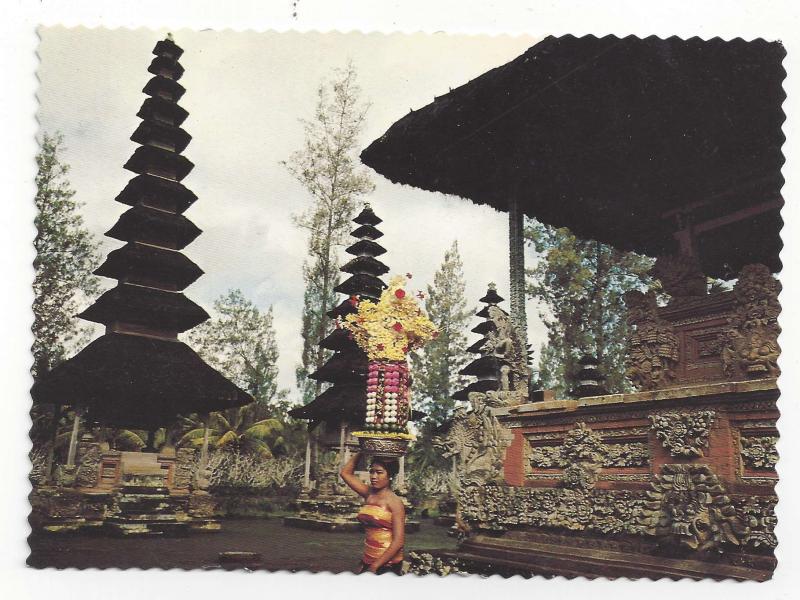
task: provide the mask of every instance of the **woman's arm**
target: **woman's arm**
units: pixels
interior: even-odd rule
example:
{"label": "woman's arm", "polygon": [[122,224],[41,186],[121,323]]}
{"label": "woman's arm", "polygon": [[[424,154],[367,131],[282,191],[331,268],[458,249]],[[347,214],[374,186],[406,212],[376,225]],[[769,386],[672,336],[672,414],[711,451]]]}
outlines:
{"label": "woman's arm", "polygon": [[340,475],[347,485],[356,492],[356,493],[365,498],[369,495],[369,487],[361,481],[359,477],[355,475],[355,468],[360,456],[360,453],[355,453],[344,467],[340,470]]}
{"label": "woman's arm", "polygon": [[400,498],[396,497],[390,502],[389,507],[392,513],[392,542],[383,554],[374,562],[370,565],[369,570],[375,572],[391,560],[404,547],[405,525],[405,508]]}

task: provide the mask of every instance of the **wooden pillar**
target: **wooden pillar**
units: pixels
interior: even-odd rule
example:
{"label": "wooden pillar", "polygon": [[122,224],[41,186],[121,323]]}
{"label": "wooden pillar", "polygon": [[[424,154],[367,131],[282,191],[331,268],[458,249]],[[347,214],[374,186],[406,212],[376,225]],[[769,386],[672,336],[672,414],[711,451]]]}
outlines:
{"label": "wooden pillar", "polygon": [[305,456],[304,482],[303,485],[304,489],[308,490],[310,487],[310,478],[311,456],[311,431],[308,431],[307,436],[307,440]]}
{"label": "wooden pillar", "polygon": [[401,455],[398,460],[399,464],[398,477],[397,482],[397,486],[402,488],[405,484],[405,456]]}
{"label": "wooden pillar", "polygon": [[509,214],[509,254],[510,276],[510,315],[512,323],[517,331],[524,348],[527,348],[527,321],[525,307],[525,271],[524,248],[524,215],[519,205],[517,198],[511,197],[508,204]]}
{"label": "wooden pillar", "polygon": [[340,425],[340,434],[339,457],[339,469],[343,468],[345,463],[345,440],[347,424],[343,422]]}
{"label": "wooden pillar", "polygon": [[46,459],[45,468],[45,482],[50,484],[53,480],[53,468],[55,457],[55,450],[58,434],[58,428],[60,420],[63,414],[63,405],[56,405],[54,408],[53,417],[50,424],[49,447]]}
{"label": "wooden pillar", "polygon": [[201,447],[200,458],[200,468],[205,469],[207,465],[208,461],[209,432],[210,428],[209,427],[210,414],[207,414],[204,419],[204,431],[203,442]]}
{"label": "wooden pillar", "polygon": [[70,439],[67,461],[67,466],[74,466],[76,455],[79,430],[82,411],[79,407],[75,407],[74,413],[73,426]]}

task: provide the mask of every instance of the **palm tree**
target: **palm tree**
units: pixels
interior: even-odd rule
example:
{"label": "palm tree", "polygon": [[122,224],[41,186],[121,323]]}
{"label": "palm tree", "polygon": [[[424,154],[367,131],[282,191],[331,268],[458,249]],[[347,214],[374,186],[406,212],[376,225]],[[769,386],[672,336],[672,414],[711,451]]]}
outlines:
{"label": "palm tree", "polygon": [[[273,458],[273,451],[284,450],[283,425],[279,420],[272,418],[252,422],[252,410],[249,405],[223,412],[210,413],[209,422],[209,446],[218,449],[225,449],[256,453],[265,458]],[[187,424],[191,424],[192,428],[184,434],[177,446],[188,445],[198,447],[202,446],[205,430],[204,425],[196,417],[186,419]]]}

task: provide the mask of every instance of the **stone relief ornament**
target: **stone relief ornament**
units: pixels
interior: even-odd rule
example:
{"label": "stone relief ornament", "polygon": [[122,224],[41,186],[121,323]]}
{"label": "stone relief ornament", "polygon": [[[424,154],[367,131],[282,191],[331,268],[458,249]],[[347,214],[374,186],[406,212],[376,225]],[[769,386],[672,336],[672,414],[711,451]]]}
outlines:
{"label": "stone relief ornament", "polygon": [[777,497],[759,497],[751,496],[738,499],[735,503],[737,513],[742,521],[748,528],[747,543],[754,547],[764,547],[774,549],[777,545],[777,539],[774,532],[777,521],[774,511],[777,501]]}
{"label": "stone relief ornament", "polygon": [[411,552],[408,558],[410,565],[408,572],[420,575],[434,574],[443,576],[453,574],[468,574],[460,560],[453,558],[445,558],[433,555],[427,552]]}
{"label": "stone relief ornament", "polygon": [[656,278],[660,280],[663,290],[672,297],[670,304],[682,298],[703,296],[707,295],[707,286],[706,277],[703,273],[697,256],[682,255],[666,255],[658,257],[651,273]]}
{"label": "stone relief ornament", "polygon": [[194,448],[181,447],[176,450],[176,458],[173,482],[174,487],[181,489],[190,487],[194,474],[197,463],[195,456],[196,452]]}
{"label": "stone relief ornament", "polygon": [[564,469],[563,482],[566,487],[585,490],[591,489],[597,481],[597,476],[607,454],[607,450],[600,436],[589,428],[583,422],[578,422],[573,429],[566,434],[561,450],[561,458],[568,466]]}
{"label": "stone relief ornament", "polygon": [[576,531],[589,531],[605,533],[645,534],[644,529],[640,523],[646,499],[646,492],[593,490],[589,491],[564,488],[530,488],[506,486],[474,486],[468,489],[461,490],[459,503],[462,507],[462,517],[472,528],[493,531],[501,531],[518,526],[540,527]]}
{"label": "stone relief ornament", "polygon": [[658,316],[656,296],[652,290],[646,294],[638,291],[630,291],[625,294],[625,302],[628,310],[627,319],[630,329],[627,341],[626,366],[626,376],[637,389],[650,390],[666,387],[675,377],[675,368],[679,362],[678,338],[672,326]]}
{"label": "stone relief ornament", "polygon": [[741,520],[719,480],[708,465],[680,464],[666,464],[651,484],[652,490],[648,492],[649,499],[646,504],[641,522],[648,533],[658,536],[665,536],[691,549],[700,551],[713,550],[722,552],[726,544],[741,545],[747,541],[748,530]]}
{"label": "stone relief ornament", "polygon": [[744,464],[751,469],[762,469],[773,470],[777,464],[779,456],[776,447],[779,438],[771,436],[761,436],[757,437],[741,437],[741,454]]}
{"label": "stone relief ornament", "polygon": [[733,315],[729,317],[729,327],[724,334],[724,344],[722,352],[723,368],[726,375],[732,379],[777,377],[780,373],[777,363],[780,353],[778,338],[780,330],[777,320],[781,310],[778,298],[781,286],[766,266],[757,264],[744,266],[733,290],[736,300],[736,308]]}
{"label": "stone relief ornament", "polygon": [[[602,449],[597,451],[597,458],[600,467],[637,467],[649,464],[649,449],[647,444],[639,442],[606,444],[601,441]],[[563,446],[536,446],[531,449],[530,458],[530,465],[535,468],[564,468],[570,466],[573,462],[568,455],[572,450]],[[570,443],[575,445],[575,436]],[[581,433],[576,435],[585,435]]]}
{"label": "stone relief ornament", "polygon": [[101,456],[100,445],[95,442],[81,442],[81,446],[78,453],[78,460],[79,462],[75,476],[75,485],[78,487],[93,487],[97,485],[101,464]]}
{"label": "stone relief ornament", "polygon": [[651,426],[664,447],[674,457],[682,457],[691,458],[703,456],[703,449],[708,447],[708,440],[711,424],[714,418],[714,411],[695,411],[683,413],[672,412],[650,415]]}

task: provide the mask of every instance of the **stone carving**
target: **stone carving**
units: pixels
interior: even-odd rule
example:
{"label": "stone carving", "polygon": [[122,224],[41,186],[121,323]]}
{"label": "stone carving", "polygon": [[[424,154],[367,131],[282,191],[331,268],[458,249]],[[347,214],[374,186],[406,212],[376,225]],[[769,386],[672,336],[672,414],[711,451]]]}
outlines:
{"label": "stone carving", "polygon": [[708,439],[711,424],[714,418],[714,411],[695,411],[686,413],[668,412],[649,416],[654,431],[664,447],[675,457],[684,457],[691,458],[703,456],[703,449],[708,447]]}
{"label": "stone carving", "polygon": [[75,477],[75,487],[95,487],[98,481],[101,464],[101,456],[100,445],[96,442],[87,440],[80,443],[78,450],[78,465]]}
{"label": "stone carving", "polygon": [[778,298],[781,286],[765,265],[747,265],[742,269],[738,281],[733,290],[736,300],[736,310],[729,319],[729,328],[725,332],[724,346],[722,351],[723,369],[726,375],[731,379],[777,377],[780,373],[777,363],[780,353],[780,349],[777,342],[780,329],[777,320],[780,313]]}
{"label": "stone carving", "polygon": [[764,469],[773,470],[777,464],[779,456],[776,447],[778,441],[778,437],[766,436],[760,437],[741,437],[741,454],[744,464],[751,469]]}
{"label": "stone carving", "polygon": [[569,465],[564,469],[563,481],[565,486],[578,489],[591,489],[596,482],[598,473],[607,455],[607,451],[600,436],[590,429],[583,422],[578,422],[573,429],[566,434],[561,450],[562,459]]}
{"label": "stone carving", "polygon": [[453,574],[468,574],[462,562],[454,558],[447,558],[436,556],[426,552],[411,552],[408,557],[410,565],[408,572],[420,575],[424,575],[433,574],[442,576]]}
{"label": "stone carving", "polygon": [[777,521],[774,513],[774,509],[777,503],[777,497],[759,497],[751,496],[738,499],[735,503],[736,509],[743,523],[745,523],[749,530],[746,541],[750,546],[773,548],[777,547],[777,539],[774,532]]}
{"label": "stone carving", "polygon": [[[646,443],[634,443],[605,444],[602,459],[600,466],[605,468],[612,467],[637,467],[649,464],[649,449]],[[570,465],[570,461],[562,455],[562,446],[539,446],[531,449],[530,463],[533,468],[564,468]]]}
{"label": "stone carving", "polygon": [[173,480],[173,487],[180,489],[185,489],[190,487],[196,464],[195,455],[195,449],[182,447],[176,450],[176,459]]}
{"label": "stone carving", "polygon": [[510,436],[491,412],[491,407],[486,403],[490,399],[487,394],[472,392],[468,395],[472,410],[456,409],[451,428],[446,436],[434,440],[435,445],[445,458],[456,457],[456,472],[460,486],[471,485],[483,485],[487,483],[502,481],[503,461],[505,450],[510,442]]}
{"label": "stone carving", "polygon": [[655,292],[650,291],[646,295],[638,291],[630,291],[625,294],[625,301],[628,309],[627,320],[631,330],[628,336],[626,359],[626,376],[637,389],[650,390],[666,387],[676,377],[675,368],[679,361],[678,338],[672,326],[658,316]]}
{"label": "stone carving", "polygon": [[649,465],[650,457],[649,448],[646,443],[624,443],[622,444],[610,444],[606,445],[607,454],[603,462],[603,467],[637,467]]}
{"label": "stone carving", "polygon": [[561,488],[529,488],[493,485],[480,487],[476,486],[461,490],[459,503],[462,508],[462,518],[473,528],[500,531],[517,526],[549,527],[577,531],[591,531],[605,533],[643,534],[644,530],[639,521],[647,499],[644,492],[593,490],[589,491]]}
{"label": "stone carving", "polygon": [[561,455],[561,446],[539,446],[532,449],[530,456],[530,465],[536,468],[562,468],[566,466],[566,462]]}
{"label": "stone carving", "polygon": [[530,375],[530,370],[528,366],[527,351],[515,330],[509,316],[499,307],[490,304],[488,308],[489,320],[495,325],[494,329],[487,334],[483,349],[483,353],[502,359],[506,364],[500,370],[500,395],[494,394],[498,398],[502,398],[503,404],[510,405],[519,404],[527,400]]}
{"label": "stone carving", "polygon": [[708,465],[680,464],[666,464],[651,484],[652,490],[648,492],[649,497],[641,522],[648,533],[658,536],[665,536],[691,549],[700,551],[713,550],[721,552],[726,544],[740,545],[746,541],[748,533],[747,527],[742,522],[719,480]]}
{"label": "stone carving", "polygon": [[681,254],[679,255],[659,256],[651,272],[654,277],[660,280],[664,291],[672,297],[671,303],[678,301],[682,298],[703,296],[707,295],[707,285],[706,278],[702,271],[699,261],[697,257]]}

